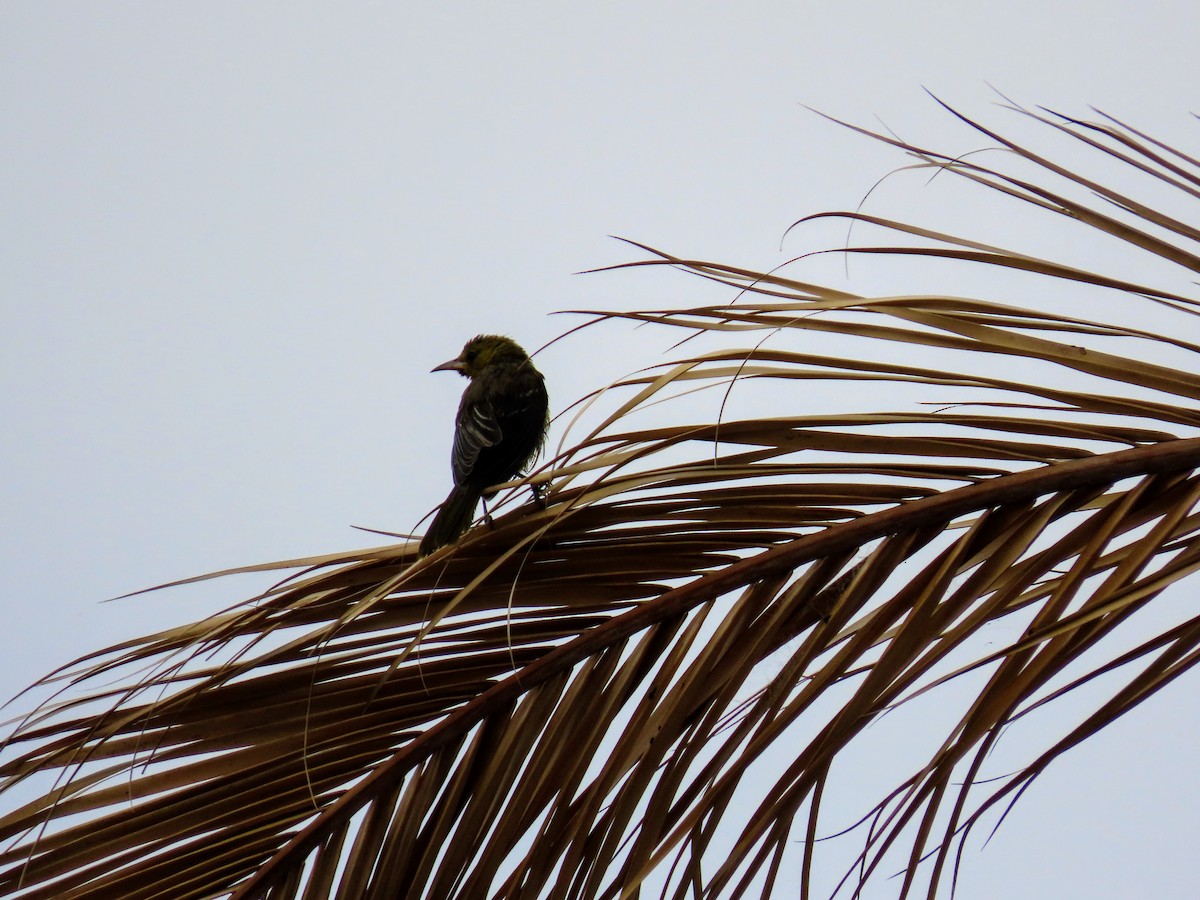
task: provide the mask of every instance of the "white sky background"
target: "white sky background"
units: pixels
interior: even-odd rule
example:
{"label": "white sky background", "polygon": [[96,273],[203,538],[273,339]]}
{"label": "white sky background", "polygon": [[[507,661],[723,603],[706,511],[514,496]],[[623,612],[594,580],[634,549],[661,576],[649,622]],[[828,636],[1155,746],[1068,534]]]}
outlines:
{"label": "white sky background", "polygon": [[[605,236],[622,235],[681,254],[761,268],[844,239],[844,228],[802,230],[779,242],[789,223],[812,212],[850,208],[903,157],[810,113],[804,105],[871,127],[882,121],[916,143],[967,150],[988,143],[958,126],[921,88],[1000,128],[1017,119],[994,106],[989,83],[1017,101],[1086,116],[1089,103],[1197,153],[1200,7],[1185,2],[952,4],[649,3],[535,4],[4,3],[0,8],[0,466],[0,572],[3,576],[0,694],[7,698],[55,665],[126,637],[207,615],[246,593],[237,583],[100,605],[115,594],[215,569],[378,543],[349,525],[408,531],[449,489],[449,431],[462,380],[428,372],[477,331],[509,332],[531,350],[578,321],[547,314],[567,308],[665,306],[713,298],[691,279],[658,271],[576,276],[575,271],[642,257]],[[1033,787],[985,850],[970,844],[963,897],[1193,897],[1195,888],[1197,685],[1180,683],[1056,766]],[[610,326],[539,356],[556,409],[627,370],[660,360],[670,335]],[[867,208],[932,225],[924,177],[889,181]]]}

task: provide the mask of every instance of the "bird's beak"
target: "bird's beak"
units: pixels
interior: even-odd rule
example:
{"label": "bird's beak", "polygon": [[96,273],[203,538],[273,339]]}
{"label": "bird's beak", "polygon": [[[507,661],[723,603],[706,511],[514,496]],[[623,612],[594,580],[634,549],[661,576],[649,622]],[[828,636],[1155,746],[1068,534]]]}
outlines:
{"label": "bird's beak", "polygon": [[456,371],[462,374],[465,365],[461,359],[457,358],[443,363],[433,368],[430,372],[445,371]]}

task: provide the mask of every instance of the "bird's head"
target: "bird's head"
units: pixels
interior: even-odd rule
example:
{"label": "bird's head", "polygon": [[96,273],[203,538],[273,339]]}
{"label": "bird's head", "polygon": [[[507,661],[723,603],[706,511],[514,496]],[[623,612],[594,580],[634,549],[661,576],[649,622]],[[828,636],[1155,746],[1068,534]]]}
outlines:
{"label": "bird's head", "polygon": [[484,334],[474,337],[466,343],[459,357],[436,366],[432,371],[453,370],[468,378],[475,378],[492,363],[501,360],[509,360],[522,361],[528,359],[528,355],[516,342],[505,336]]}

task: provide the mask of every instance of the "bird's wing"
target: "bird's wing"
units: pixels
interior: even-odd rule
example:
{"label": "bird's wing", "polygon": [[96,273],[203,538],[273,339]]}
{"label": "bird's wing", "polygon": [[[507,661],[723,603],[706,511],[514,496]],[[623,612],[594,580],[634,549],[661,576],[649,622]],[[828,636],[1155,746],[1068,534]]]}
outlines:
{"label": "bird's wing", "polygon": [[485,448],[495,446],[501,441],[503,434],[491,404],[483,398],[469,400],[465,398],[458,412],[452,452],[452,471],[455,484],[465,480],[473,471],[481,451]]}

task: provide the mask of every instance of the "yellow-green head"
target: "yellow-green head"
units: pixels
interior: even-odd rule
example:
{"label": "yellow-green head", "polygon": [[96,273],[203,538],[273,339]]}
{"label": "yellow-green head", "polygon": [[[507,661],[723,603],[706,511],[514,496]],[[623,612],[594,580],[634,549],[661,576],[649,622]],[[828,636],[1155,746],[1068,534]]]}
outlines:
{"label": "yellow-green head", "polygon": [[505,336],[485,334],[474,337],[465,344],[461,353],[457,358],[438,365],[432,371],[453,370],[468,378],[475,378],[491,364],[500,360],[520,362],[528,359],[527,353],[513,340]]}

